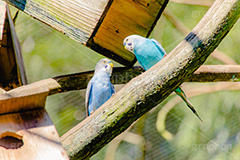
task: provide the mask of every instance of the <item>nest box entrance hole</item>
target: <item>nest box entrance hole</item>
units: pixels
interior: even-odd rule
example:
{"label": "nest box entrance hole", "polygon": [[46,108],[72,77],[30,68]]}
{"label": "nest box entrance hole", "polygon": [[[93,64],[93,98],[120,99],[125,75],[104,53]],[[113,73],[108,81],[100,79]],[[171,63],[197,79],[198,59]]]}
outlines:
{"label": "nest box entrance hole", "polygon": [[9,131],[2,133],[0,136],[0,147],[3,147],[7,149],[17,149],[23,146],[24,144],[22,138],[23,137],[13,132],[10,132]]}

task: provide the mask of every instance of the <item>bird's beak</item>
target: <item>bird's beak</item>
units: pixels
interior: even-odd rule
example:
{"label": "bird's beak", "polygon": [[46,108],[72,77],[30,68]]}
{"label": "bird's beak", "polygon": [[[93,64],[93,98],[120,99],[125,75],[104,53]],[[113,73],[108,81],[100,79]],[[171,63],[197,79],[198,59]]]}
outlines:
{"label": "bird's beak", "polygon": [[127,49],[125,44],[124,47],[126,49]]}
{"label": "bird's beak", "polygon": [[113,63],[111,61],[109,64],[111,67],[112,69],[113,67]]}

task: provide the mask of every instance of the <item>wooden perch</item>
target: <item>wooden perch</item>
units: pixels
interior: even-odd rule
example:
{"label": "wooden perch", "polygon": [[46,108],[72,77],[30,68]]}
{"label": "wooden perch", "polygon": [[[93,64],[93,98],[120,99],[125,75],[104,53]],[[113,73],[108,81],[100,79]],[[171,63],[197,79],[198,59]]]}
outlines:
{"label": "wooden perch", "polygon": [[32,0],[23,1],[15,0],[4,0],[33,17],[56,29],[71,38],[112,59],[122,64],[131,67],[136,61],[135,56],[131,53],[125,50],[122,45],[122,40],[127,36],[134,34],[138,34],[144,36],[149,36],[161,14],[168,2],[168,0],[135,0],[131,1],[113,0],[103,0],[99,1],[93,0],[67,0],[63,1],[53,0],[46,0],[42,1]]}
{"label": "wooden perch", "polygon": [[[240,79],[240,65],[202,65],[196,72],[185,80],[187,82],[207,82],[228,81],[239,81]],[[78,73],[66,75],[58,76],[51,79],[57,80],[55,81],[59,83],[59,85],[54,88],[50,89],[49,93],[50,95],[58,93],[63,92],[74,90],[84,89],[86,88],[89,81],[92,77],[94,73],[94,71],[87,71],[89,72]],[[144,68],[143,70],[140,66],[136,66],[132,68],[120,67],[116,67],[113,69],[113,73],[111,79],[112,83],[115,84],[124,84],[128,83],[131,79],[139,75],[144,72]],[[46,87],[47,87],[47,83],[46,85],[40,81],[39,82],[35,82],[41,84]]]}
{"label": "wooden perch", "polygon": [[[69,91],[76,90],[85,89],[89,81],[92,77],[95,71],[89,71],[85,72],[78,73],[59,76],[35,82],[31,84],[16,88],[7,92],[3,91],[2,94],[0,90],[0,100],[11,98],[24,97],[28,97],[33,96],[40,93],[46,96]],[[225,81],[236,82],[240,81],[240,65],[202,65],[196,72],[185,80],[187,82],[214,82]],[[113,70],[113,74],[111,80],[113,84],[125,84],[135,77],[143,73],[144,71],[141,66],[136,66],[132,68],[120,67],[115,67]],[[42,105],[38,105],[40,109]],[[1,100],[0,102],[0,108],[1,106]],[[24,109],[25,110],[28,108]]]}
{"label": "wooden perch", "polygon": [[0,87],[4,88],[5,90],[9,90],[17,87],[27,83],[22,55],[19,42],[16,35],[14,26],[9,9],[6,2],[0,0],[0,76]]}
{"label": "wooden perch", "polygon": [[[87,71],[89,72],[84,72],[80,73],[72,74],[67,75],[59,76],[52,78],[53,79],[57,82],[59,83],[59,84],[58,88],[52,88],[49,93],[51,95],[56,93],[68,91],[73,90],[85,89],[86,88],[88,83],[92,77],[94,73],[94,71]],[[116,67],[113,69],[113,73],[111,79],[111,80],[113,84],[123,84],[127,83],[133,78],[141,74],[144,70],[139,66],[131,68],[121,67]],[[36,83],[43,83],[40,81]]]}
{"label": "wooden perch", "polygon": [[[93,75],[94,71],[89,71],[87,72],[79,73],[60,76],[43,80],[27,85],[8,91],[6,91],[0,88],[0,114],[4,114],[27,110],[31,109],[44,108],[45,104],[46,97],[53,94],[75,90],[85,89],[89,81]],[[218,82],[222,81],[239,82],[240,80],[240,65],[202,65],[194,74],[189,77],[184,81],[189,82]],[[145,71],[139,66],[131,68],[121,67],[117,67],[113,69],[113,74],[111,80],[113,84],[125,84],[135,77],[143,73]],[[10,107],[5,107],[8,105]]]}
{"label": "wooden perch", "polygon": [[186,81],[191,82],[224,82],[228,81],[231,82],[239,82],[240,80],[240,65],[202,65],[199,69],[195,71],[193,75],[189,77]]}
{"label": "wooden perch", "polygon": [[173,91],[191,75],[203,64],[206,59],[219,44],[227,34],[232,27],[239,18],[240,14],[240,0],[216,0],[203,18],[187,37],[169,54],[161,61],[147,71],[132,80],[124,87],[104,104],[92,115],[70,130],[65,134],[61,138],[62,143],[71,159],[87,159],[98,151],[115,137],[128,128],[134,121],[157,105]]}
{"label": "wooden perch", "polygon": [[[47,79],[38,81],[31,84],[16,88],[7,92],[4,91],[4,98],[9,94],[15,93],[14,94],[22,97],[25,92],[24,96],[28,96],[40,93],[40,88],[44,92],[49,92],[46,94],[50,95],[75,90],[85,89],[89,81],[92,77],[95,71],[88,71],[86,72],[77,73],[73,74],[63,75]],[[194,74],[187,78],[184,82],[218,82],[222,81],[226,82],[227,81],[236,82],[240,81],[240,65],[203,65],[193,73]],[[121,67],[114,67],[112,76],[111,80],[113,84],[125,84],[135,77],[143,73],[144,71],[141,66],[136,66],[131,68]],[[10,98],[12,95],[8,95]],[[21,89],[21,92],[18,91]]]}

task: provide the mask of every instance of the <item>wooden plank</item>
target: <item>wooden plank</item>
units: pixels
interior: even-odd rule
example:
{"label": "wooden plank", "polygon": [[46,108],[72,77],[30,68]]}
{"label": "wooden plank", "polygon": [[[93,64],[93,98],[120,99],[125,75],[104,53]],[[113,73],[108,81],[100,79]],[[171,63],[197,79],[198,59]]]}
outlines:
{"label": "wooden plank", "polygon": [[16,61],[17,69],[18,78],[22,85],[26,85],[27,84],[27,80],[25,70],[22,54],[21,50],[21,46],[18,39],[16,34],[14,25],[10,12],[8,5],[7,6],[7,14],[10,30],[11,31],[11,35],[12,43],[14,51]]}
{"label": "wooden plank", "polygon": [[162,12],[169,0],[136,0],[132,1],[112,0],[103,0],[99,1],[93,0],[60,0],[62,1],[54,0],[44,0],[40,1],[36,0],[30,0],[26,1],[20,0],[4,0],[33,17],[45,23],[73,39],[114,60],[126,66],[132,66],[136,61],[134,55],[126,50],[123,49],[122,42],[125,37],[131,34],[137,34],[145,36],[148,36],[151,32]]}
{"label": "wooden plank", "polygon": [[3,89],[1,88],[0,88],[0,94],[5,93],[7,92]]}
{"label": "wooden plank", "polygon": [[27,85],[22,86],[4,93],[0,93],[0,114],[3,114],[17,112],[22,111],[39,108],[44,108],[47,95],[49,94],[49,88],[50,90],[53,83],[55,87],[59,86],[59,84],[55,84],[54,82],[56,81],[52,80],[45,80],[45,84],[48,84],[48,87],[44,87],[42,84],[38,83],[34,83]]}
{"label": "wooden plank", "polygon": [[94,1],[96,0],[40,0],[42,1],[34,0],[6,0],[11,4],[21,10],[33,17],[45,23],[61,32],[71,38],[81,43],[85,44],[91,35],[101,16],[105,8],[108,3],[108,0]]}
{"label": "wooden plank", "polygon": [[11,114],[1,115],[0,118],[0,159],[7,160],[64,160],[68,159],[66,152],[63,148],[59,140],[59,136],[54,125],[45,110],[46,109],[39,109],[41,110],[36,110],[25,112]]}
{"label": "wooden plank", "polygon": [[0,39],[0,76],[0,87],[4,88],[5,90],[9,90],[17,87],[27,83],[26,78],[24,66],[19,42],[18,41],[15,31],[12,19],[6,2],[0,0]]}
{"label": "wooden plank", "polygon": [[[89,46],[104,55],[109,57],[113,59],[117,56],[121,63],[127,66],[132,66],[136,61],[135,57],[132,53],[125,50],[122,45],[124,38],[132,34],[136,34],[148,37],[160,16],[163,10],[168,2],[168,0],[140,0],[130,1],[114,0],[111,6],[106,14],[98,30],[93,35],[87,44]],[[110,54],[114,52],[116,54]],[[124,62],[125,59],[128,62]]]}

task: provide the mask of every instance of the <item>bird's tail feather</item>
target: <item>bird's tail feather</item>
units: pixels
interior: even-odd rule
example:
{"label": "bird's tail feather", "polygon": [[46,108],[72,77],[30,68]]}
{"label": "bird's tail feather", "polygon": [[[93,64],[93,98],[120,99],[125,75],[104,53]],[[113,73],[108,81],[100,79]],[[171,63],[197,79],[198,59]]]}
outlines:
{"label": "bird's tail feather", "polygon": [[176,94],[182,98],[182,99],[187,105],[196,116],[202,121],[202,120],[195,109],[191,103],[188,99],[183,90],[179,87],[180,88],[178,88],[175,90]]}

